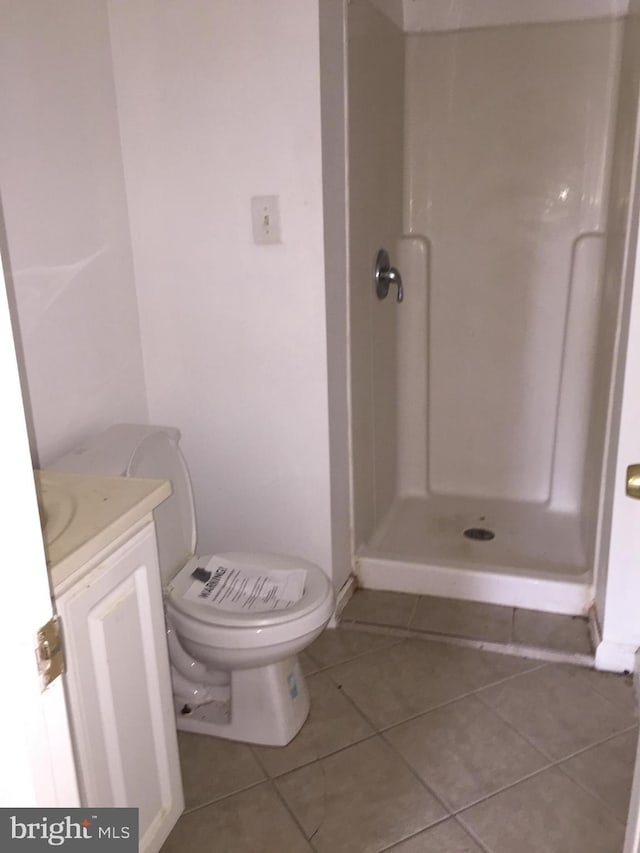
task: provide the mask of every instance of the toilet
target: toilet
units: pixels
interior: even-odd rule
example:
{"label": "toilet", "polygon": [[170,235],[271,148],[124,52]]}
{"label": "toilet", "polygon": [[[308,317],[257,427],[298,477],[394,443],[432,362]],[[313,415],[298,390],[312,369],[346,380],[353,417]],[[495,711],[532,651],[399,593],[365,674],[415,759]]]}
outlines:
{"label": "toilet", "polygon": [[178,729],[275,747],[285,745],[297,734],[309,712],[309,694],[297,655],[324,630],[334,610],[334,595],[328,578],[318,566],[300,558],[270,553],[235,551],[197,557],[193,492],[187,466],[179,447],[180,431],[170,427],[118,424],[97,435],[49,466],[56,470],[98,475],[164,479],[172,481],[173,494],[154,511],[177,724]]}

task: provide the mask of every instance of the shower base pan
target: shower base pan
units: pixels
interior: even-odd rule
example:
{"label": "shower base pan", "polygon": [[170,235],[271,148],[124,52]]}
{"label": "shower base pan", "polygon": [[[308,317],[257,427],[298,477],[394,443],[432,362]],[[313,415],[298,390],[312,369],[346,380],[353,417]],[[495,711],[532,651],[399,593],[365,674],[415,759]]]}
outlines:
{"label": "shower base pan", "polygon": [[362,587],[470,600],[572,615],[586,615],[593,602],[592,575],[587,569],[578,516],[551,512],[546,505],[444,496],[398,498],[368,544],[358,551],[355,570]]}

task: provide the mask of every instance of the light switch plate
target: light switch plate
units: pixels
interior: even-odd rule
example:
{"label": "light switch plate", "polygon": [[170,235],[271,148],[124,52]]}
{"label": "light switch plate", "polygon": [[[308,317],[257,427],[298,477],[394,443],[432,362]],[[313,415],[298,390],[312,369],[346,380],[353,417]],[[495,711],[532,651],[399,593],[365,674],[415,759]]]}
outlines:
{"label": "light switch plate", "polygon": [[268,196],[254,196],[251,200],[252,225],[254,244],[266,244],[281,243],[281,237],[279,203],[279,196],[275,195]]}

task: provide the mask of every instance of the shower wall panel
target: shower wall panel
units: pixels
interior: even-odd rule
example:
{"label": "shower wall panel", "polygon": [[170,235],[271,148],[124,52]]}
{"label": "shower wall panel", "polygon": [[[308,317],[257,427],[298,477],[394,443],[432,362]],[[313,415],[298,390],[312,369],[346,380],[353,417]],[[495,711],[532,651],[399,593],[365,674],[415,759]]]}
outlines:
{"label": "shower wall panel", "polygon": [[[596,261],[575,263],[579,246],[604,230],[613,96],[619,32],[618,21],[593,21],[576,23],[500,27],[450,33],[407,36],[407,76],[406,200],[409,231],[427,238],[432,249],[428,301],[428,411],[426,428],[430,492],[545,503],[551,498],[554,467],[577,479],[560,490],[580,497],[582,465],[562,465],[556,440],[559,431],[585,444],[588,412],[559,404],[561,388],[583,389],[572,397],[583,402],[590,394],[592,359],[575,357],[577,352],[593,353],[595,341],[582,339],[579,328],[592,326],[599,302],[597,244],[589,249]],[[577,302],[585,323],[570,323]],[[574,269],[581,268],[581,280],[572,280]]]}
{"label": "shower wall panel", "polygon": [[354,533],[356,544],[366,541],[394,498],[396,474],[396,319],[398,307],[391,296],[381,303],[375,298],[373,283],[373,265],[378,248],[384,247],[393,253],[397,238],[402,232],[403,107],[404,101],[404,39],[401,31],[381,13],[364,0],[356,0],[349,5],[349,173],[351,396],[353,475]]}
{"label": "shower wall panel", "polygon": [[[512,24],[561,22],[619,16],[625,15],[629,7],[629,0],[533,0],[458,0],[403,0],[403,25],[406,32],[447,31]],[[377,0],[378,3],[390,4],[393,0]]]}

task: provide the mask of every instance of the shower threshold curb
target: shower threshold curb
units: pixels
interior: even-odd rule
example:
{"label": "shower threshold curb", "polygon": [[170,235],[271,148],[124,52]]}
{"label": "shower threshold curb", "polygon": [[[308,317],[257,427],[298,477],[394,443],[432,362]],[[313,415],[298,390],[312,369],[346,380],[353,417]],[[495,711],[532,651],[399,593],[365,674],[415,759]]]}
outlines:
{"label": "shower threshold curb", "polygon": [[544,573],[527,574],[502,567],[480,564],[473,567],[441,563],[419,563],[386,555],[374,555],[363,549],[356,558],[356,574],[360,588],[452,598],[567,615],[586,616],[594,600],[594,590],[588,574],[564,575]]}

